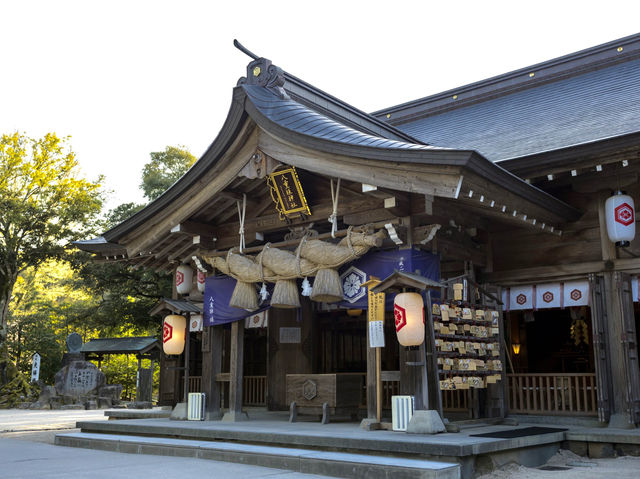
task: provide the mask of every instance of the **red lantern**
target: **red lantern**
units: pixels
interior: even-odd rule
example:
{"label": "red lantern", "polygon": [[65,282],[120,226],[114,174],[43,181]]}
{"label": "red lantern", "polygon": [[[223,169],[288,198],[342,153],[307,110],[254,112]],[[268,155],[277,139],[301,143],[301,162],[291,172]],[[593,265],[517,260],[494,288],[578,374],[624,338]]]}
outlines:
{"label": "red lantern", "polygon": [[628,246],[635,236],[635,217],[634,202],[631,197],[618,190],[615,194],[607,199],[605,205],[607,231],[610,241],[615,242],[617,246]]}

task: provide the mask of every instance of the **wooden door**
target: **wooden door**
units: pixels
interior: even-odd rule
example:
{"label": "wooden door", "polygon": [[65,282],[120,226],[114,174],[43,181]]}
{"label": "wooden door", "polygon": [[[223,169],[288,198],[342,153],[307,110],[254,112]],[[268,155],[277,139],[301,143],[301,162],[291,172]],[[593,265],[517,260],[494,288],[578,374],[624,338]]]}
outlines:
{"label": "wooden door", "polygon": [[615,273],[615,279],[616,289],[619,296],[620,314],[622,321],[622,327],[620,341],[623,353],[623,368],[625,372],[627,389],[626,391],[630,417],[631,421],[637,424],[640,420],[640,374],[638,356],[634,311],[633,307],[632,288],[631,278],[629,274],[623,273]]}
{"label": "wooden door", "polygon": [[591,316],[595,369],[596,376],[598,417],[600,422],[608,422],[611,414],[610,394],[611,388],[609,364],[607,355],[606,326],[608,319],[604,299],[604,279],[600,276],[593,274],[589,276],[591,300]]}

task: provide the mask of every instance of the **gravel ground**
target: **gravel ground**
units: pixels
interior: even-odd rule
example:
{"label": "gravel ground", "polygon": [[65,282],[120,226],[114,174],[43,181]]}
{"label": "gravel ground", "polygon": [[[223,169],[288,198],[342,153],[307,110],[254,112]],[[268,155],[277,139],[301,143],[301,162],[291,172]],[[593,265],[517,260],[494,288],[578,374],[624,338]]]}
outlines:
{"label": "gravel ground", "polygon": [[603,479],[607,478],[624,479],[636,479],[640,477],[640,457],[625,456],[608,459],[592,459],[579,456],[567,450],[561,450],[550,459],[546,465],[563,469],[560,470],[542,470],[538,468],[530,468],[514,464],[510,464],[487,474],[478,477],[477,479],[539,479],[543,478],[582,479]]}

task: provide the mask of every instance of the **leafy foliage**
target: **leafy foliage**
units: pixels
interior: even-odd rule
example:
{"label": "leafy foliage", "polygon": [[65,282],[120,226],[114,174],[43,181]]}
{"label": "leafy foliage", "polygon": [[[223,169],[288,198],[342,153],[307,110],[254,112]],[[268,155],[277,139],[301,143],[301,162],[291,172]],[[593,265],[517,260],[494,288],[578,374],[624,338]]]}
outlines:
{"label": "leafy foliage", "polygon": [[[66,142],[51,134],[37,141],[17,134],[1,136],[0,146],[0,304],[6,341],[0,340],[0,385],[4,384],[3,401],[9,405],[6,392],[11,390],[11,400],[34,393],[27,387],[33,353],[41,354],[40,380],[50,385],[60,367],[67,334],[79,332],[85,341],[98,337],[160,336],[160,323],[149,316],[149,311],[161,297],[171,296],[171,276],[144,269],[135,269],[124,263],[95,261],[86,253],[67,248],[70,241],[88,238],[125,220],[145,205],[125,203],[110,211],[100,220],[96,217],[102,202],[98,184],[74,177],[76,161]],[[158,197],[195,162],[195,157],[182,148],[167,147],[164,152],[151,153],[152,160],[145,167],[141,186],[149,200]],[[126,396],[135,397],[137,359],[122,355],[105,357],[101,365],[109,383],[123,383]],[[156,367],[154,381],[157,385],[159,373]]]}
{"label": "leafy foliage", "polygon": [[74,153],[66,146],[66,140],[61,140],[54,134],[48,134],[40,139],[32,139],[17,133],[0,137],[0,249],[0,343],[6,336],[6,325],[8,306],[18,274],[26,268],[39,265],[50,258],[61,258],[66,256],[68,242],[91,235],[91,226],[100,209],[102,202],[98,182],[91,182],[76,176],[77,161]]}
{"label": "leafy foliage", "polygon": [[103,263],[87,261],[83,254],[78,254],[86,261],[79,261],[75,264],[77,268],[76,287],[86,289],[97,300],[95,305],[91,305],[81,316],[83,324],[101,330],[101,337],[112,336],[118,332],[118,328],[124,326],[133,328],[136,334],[148,332],[159,333],[159,326],[156,320],[149,317],[149,312],[160,298],[170,296],[171,292],[171,279],[169,275],[145,269],[135,269],[123,263]]}
{"label": "leafy foliage", "polygon": [[142,174],[142,181],[140,186],[143,191],[146,198],[152,201],[156,199],[181,177],[196,162],[197,158],[183,147],[167,146],[163,152],[151,152],[151,161],[144,166]]}
{"label": "leafy foliage", "polygon": [[52,383],[55,373],[60,369],[66,336],[73,331],[78,332],[86,338],[92,333],[82,319],[86,311],[95,308],[97,302],[88,291],[74,287],[74,273],[69,264],[61,261],[50,260],[36,268],[30,268],[22,272],[16,282],[9,319],[9,333],[7,339],[10,354],[15,360],[17,368],[26,375],[30,372],[32,355],[37,352],[41,355],[41,363],[40,378],[47,383]]}

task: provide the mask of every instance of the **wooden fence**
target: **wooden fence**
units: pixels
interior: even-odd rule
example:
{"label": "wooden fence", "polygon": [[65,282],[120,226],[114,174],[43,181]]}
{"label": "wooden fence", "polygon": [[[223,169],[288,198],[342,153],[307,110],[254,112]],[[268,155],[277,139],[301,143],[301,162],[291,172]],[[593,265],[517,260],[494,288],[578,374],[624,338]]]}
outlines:
{"label": "wooden fence", "polygon": [[[267,376],[244,376],[243,381],[243,406],[266,406],[267,390]],[[201,376],[189,376],[189,392],[201,392]],[[225,404],[225,399],[228,395],[228,385],[229,379],[228,374],[221,374],[218,381],[222,383],[221,392],[221,398]]]}
{"label": "wooden fence", "polygon": [[594,373],[565,373],[559,374],[550,373],[546,374],[507,374],[509,411],[513,413],[549,415],[572,415],[597,416],[597,404],[596,381]]}
{"label": "wooden fence", "polygon": [[267,390],[267,376],[244,376],[243,381],[243,406],[266,406]]}

